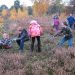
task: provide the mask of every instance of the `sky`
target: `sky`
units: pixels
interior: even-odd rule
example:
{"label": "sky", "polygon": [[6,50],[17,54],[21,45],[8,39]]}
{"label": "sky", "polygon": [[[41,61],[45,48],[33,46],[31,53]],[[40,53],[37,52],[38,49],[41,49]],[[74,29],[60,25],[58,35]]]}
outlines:
{"label": "sky", "polygon": [[66,4],[71,0],[63,0],[63,3],[67,3]]}
{"label": "sky", "polygon": [[[4,4],[8,6],[9,9],[13,4],[14,6],[14,1],[16,0],[0,0],[0,6]],[[31,1],[29,0],[20,0],[20,3],[26,6],[32,6],[33,5]],[[67,3],[69,0],[63,0],[63,2]]]}
{"label": "sky", "polygon": [[[14,1],[16,0],[0,0],[0,6],[4,4],[8,6],[10,8],[13,4],[14,6]],[[22,4],[28,6],[32,6],[32,2],[29,0],[20,0],[20,4]]]}

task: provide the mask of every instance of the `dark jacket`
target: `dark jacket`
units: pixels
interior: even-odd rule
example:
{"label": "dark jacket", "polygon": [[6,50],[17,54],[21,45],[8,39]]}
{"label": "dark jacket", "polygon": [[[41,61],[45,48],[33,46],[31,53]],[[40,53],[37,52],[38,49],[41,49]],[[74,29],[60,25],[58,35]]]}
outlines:
{"label": "dark jacket", "polygon": [[28,33],[24,28],[19,35],[18,38],[20,38],[20,40],[28,41],[29,39]]}
{"label": "dark jacket", "polygon": [[66,40],[71,39],[69,38],[73,38],[73,37],[70,27],[63,27],[61,31],[54,36],[56,36],[62,34],[65,36]]}
{"label": "dark jacket", "polygon": [[1,41],[1,43],[3,46],[7,46],[11,48],[12,46],[12,41],[9,39],[4,39],[4,37]]}

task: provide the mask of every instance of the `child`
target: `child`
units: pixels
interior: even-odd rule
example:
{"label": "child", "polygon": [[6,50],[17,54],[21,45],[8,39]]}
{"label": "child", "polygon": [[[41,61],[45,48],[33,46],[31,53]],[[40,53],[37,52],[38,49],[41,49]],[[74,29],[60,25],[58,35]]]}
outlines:
{"label": "child", "polygon": [[58,16],[54,16],[53,20],[54,24],[54,27],[57,32],[59,29],[59,23],[60,25],[59,21],[59,17]]}
{"label": "child", "polygon": [[34,44],[36,38],[37,39],[38,45],[38,52],[41,52],[41,43],[40,38],[42,31],[41,26],[36,22],[38,21],[32,20],[30,23],[29,30],[29,34],[31,38],[32,42],[31,43],[31,50],[33,53],[34,48]]}
{"label": "child", "polygon": [[60,46],[64,46],[63,45],[67,40],[68,42],[69,47],[72,47],[73,45],[73,37],[70,27],[69,28],[67,22],[62,23],[64,24],[62,27],[61,31],[54,36],[56,36],[62,34],[64,35],[62,39],[61,40],[58,45]]}
{"label": "child", "polygon": [[10,39],[8,34],[6,32],[5,34],[4,32],[3,37],[0,41],[0,48],[8,49],[12,47],[12,43]]}
{"label": "child", "polygon": [[75,24],[75,19],[71,13],[67,18],[68,24],[70,28],[73,28],[74,22]]}
{"label": "child", "polygon": [[29,37],[27,31],[21,27],[18,27],[17,32],[18,30],[18,39],[16,41],[20,48],[19,51],[21,53],[23,53],[24,46],[24,42],[29,40]]}

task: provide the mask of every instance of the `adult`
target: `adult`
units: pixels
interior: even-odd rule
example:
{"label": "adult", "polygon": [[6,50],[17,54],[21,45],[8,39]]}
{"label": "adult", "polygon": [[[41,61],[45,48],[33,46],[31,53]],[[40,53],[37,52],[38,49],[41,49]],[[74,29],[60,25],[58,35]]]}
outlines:
{"label": "adult", "polygon": [[75,22],[75,19],[71,13],[67,18],[68,24],[70,28],[72,28]]}

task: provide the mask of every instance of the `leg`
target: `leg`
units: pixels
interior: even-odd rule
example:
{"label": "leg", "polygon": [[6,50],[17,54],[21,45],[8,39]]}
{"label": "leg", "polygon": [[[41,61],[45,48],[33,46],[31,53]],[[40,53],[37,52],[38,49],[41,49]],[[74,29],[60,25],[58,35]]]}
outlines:
{"label": "leg", "polygon": [[31,40],[31,51],[35,50],[34,49],[34,47],[35,37],[32,37]]}
{"label": "leg", "polygon": [[1,50],[3,46],[1,40],[0,41],[0,48]]}
{"label": "leg", "polygon": [[69,48],[70,47],[74,46],[73,45],[73,38],[70,38],[68,41]]}
{"label": "leg", "polygon": [[62,45],[66,42],[64,41],[68,41],[64,38],[66,37],[63,37],[58,44],[60,46],[64,46]]}
{"label": "leg", "polygon": [[57,32],[59,28],[58,29],[58,25],[55,25],[54,27],[56,31]]}
{"label": "leg", "polygon": [[21,52],[23,52],[24,44],[24,40],[20,40],[20,48]]}
{"label": "leg", "polygon": [[0,43],[0,49],[4,48],[3,47],[2,43],[1,45]]}
{"label": "leg", "polygon": [[16,40],[17,43],[20,47],[20,40]]}
{"label": "leg", "polygon": [[56,25],[56,31],[60,30],[59,29],[59,25]]}
{"label": "leg", "polygon": [[41,52],[41,47],[40,36],[35,37],[37,38],[37,39],[38,45],[37,43],[38,47],[38,52]]}
{"label": "leg", "polygon": [[75,29],[75,23],[74,25],[74,31]]}
{"label": "leg", "polygon": [[70,28],[72,29],[72,24],[70,24]]}

